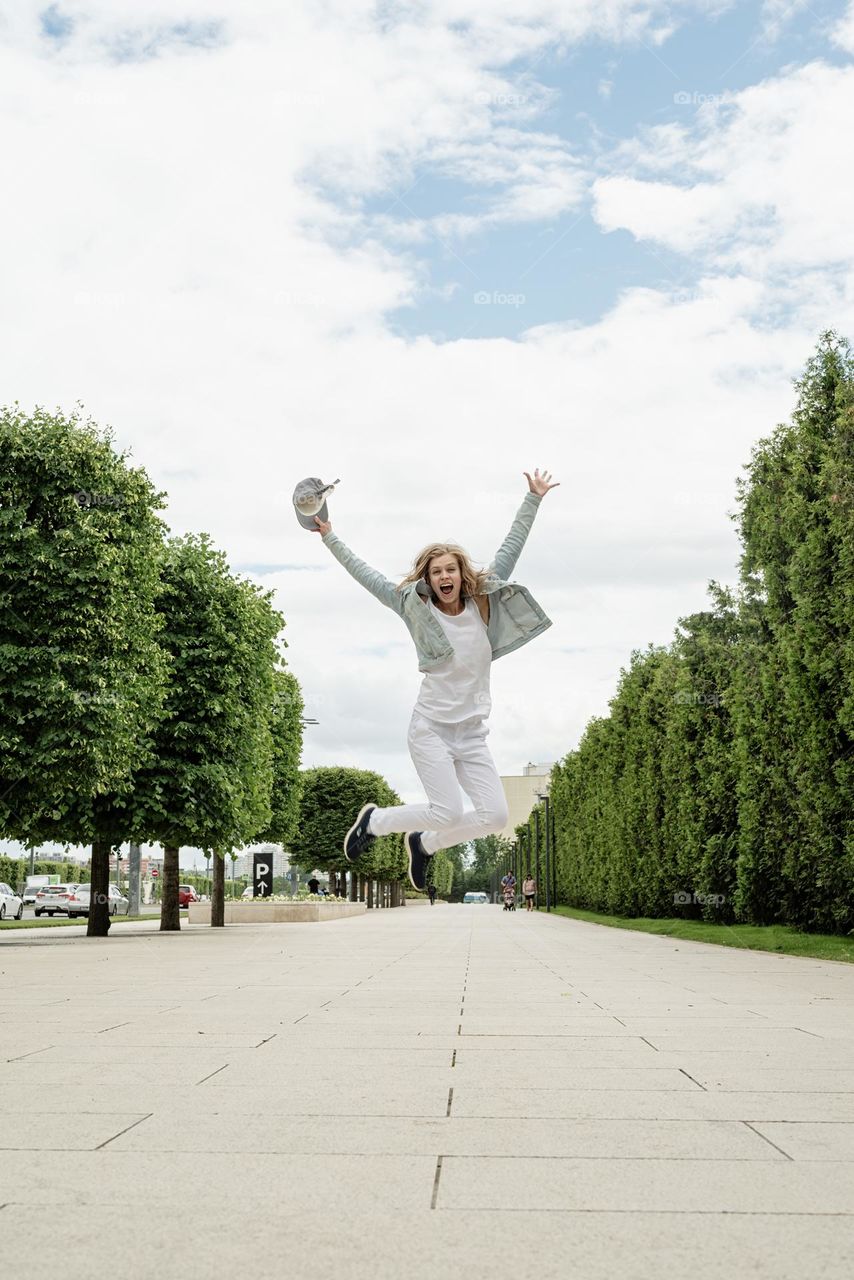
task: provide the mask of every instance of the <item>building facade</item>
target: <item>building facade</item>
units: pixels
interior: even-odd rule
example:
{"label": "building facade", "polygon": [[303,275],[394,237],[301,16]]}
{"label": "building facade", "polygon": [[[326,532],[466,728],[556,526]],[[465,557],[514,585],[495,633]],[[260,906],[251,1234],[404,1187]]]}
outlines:
{"label": "building facade", "polygon": [[508,808],[508,822],[502,831],[496,834],[510,840],[515,840],[515,827],[527,820],[532,810],[538,802],[538,794],[546,794],[549,788],[552,763],[536,764],[530,762],[524,767],[522,775],[510,775],[501,777]]}

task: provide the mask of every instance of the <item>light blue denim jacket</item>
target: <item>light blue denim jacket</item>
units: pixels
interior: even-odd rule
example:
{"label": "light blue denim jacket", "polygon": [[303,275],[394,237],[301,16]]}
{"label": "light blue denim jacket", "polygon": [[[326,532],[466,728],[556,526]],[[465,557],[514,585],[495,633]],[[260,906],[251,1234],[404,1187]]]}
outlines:
{"label": "light blue denim jacket", "polygon": [[[527,492],[508,534],[487,570],[491,576],[483,589],[490,603],[487,633],[492,649],[493,660],[513,651],[547,629],[552,623],[524,586],[506,580],[514,569],[543,496]],[[440,623],[427,606],[430,592],[423,578],[398,590],[391,581],[356,557],[334,532],[330,530],[322,539],[336,558],[360,584],[403,619],[415,643],[420,671],[428,671],[452,655],[453,649]]]}

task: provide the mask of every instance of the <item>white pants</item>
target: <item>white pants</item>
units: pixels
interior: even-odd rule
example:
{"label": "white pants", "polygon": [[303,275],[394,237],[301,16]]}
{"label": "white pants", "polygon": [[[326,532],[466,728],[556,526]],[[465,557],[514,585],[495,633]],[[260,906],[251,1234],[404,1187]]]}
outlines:
{"label": "white pants", "polygon": [[[459,843],[500,831],[508,822],[508,810],[503,787],[490,751],[485,741],[489,728],[481,717],[473,717],[455,724],[444,724],[428,719],[415,709],[409,722],[408,743],[411,758],[428,797],[428,803],[378,808],[371,814],[370,831],[378,836],[398,832],[420,831],[425,852],[431,854]],[[464,811],[461,787],[474,805],[474,811]]]}

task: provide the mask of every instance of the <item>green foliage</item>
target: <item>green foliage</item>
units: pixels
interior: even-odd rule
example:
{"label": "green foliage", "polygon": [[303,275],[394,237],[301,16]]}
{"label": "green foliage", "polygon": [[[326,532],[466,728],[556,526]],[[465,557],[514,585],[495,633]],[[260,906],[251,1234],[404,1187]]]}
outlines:
{"label": "green foliage", "polygon": [[[449,863],[451,875],[449,887],[446,893],[440,892],[440,896],[446,896],[453,901],[458,901],[462,899],[465,887],[466,865],[468,846],[464,844],[458,844],[441,851],[441,857]],[[438,853],[434,856],[439,857]]]}
{"label": "green foliage", "polygon": [[400,798],[380,775],[372,771],[341,767],[319,767],[303,771],[303,785],[297,833],[290,846],[293,862],[304,870],[316,868],[329,871],[352,870],[369,877],[389,881],[404,879],[408,864],[404,849],[402,834],[379,837],[355,867],[343,855],[343,840],[363,804],[373,802],[383,807],[401,804]]}
{"label": "green foliage", "polygon": [[302,720],[304,704],[299,684],[292,672],[280,666],[273,672],[274,690],[270,721],[273,775],[271,799],[271,820],[266,829],[254,836],[254,840],[275,842],[289,848],[298,826],[303,780],[299,767],[302,748],[303,731]]}
{"label": "green foliage", "polygon": [[[755,447],[745,481],[739,480],[739,529],[744,547],[737,593],[710,582],[711,609],[681,619],[673,645],[633,652],[606,717],[591,719],[578,746],[553,768],[551,786],[560,902],[622,916],[683,917],[717,922],[786,923],[814,931],[849,932],[854,926],[854,545],[854,363],[846,343],[828,332],[797,384],[798,400],[791,421]],[[517,831],[524,861],[531,844],[525,823]]]}
{"label": "green foliage", "polygon": [[131,468],[112,446],[112,434],[79,417],[36,409],[29,416],[16,406],[0,412],[0,832],[29,844],[43,838],[86,843],[111,823],[104,796],[128,796],[133,771],[150,754],[150,729],[161,716],[168,662],[158,642],[161,623],[154,606],[158,589],[164,525],[155,512],[164,504],[143,469]]}
{"label": "green foliage", "polygon": [[12,889],[19,893],[23,891],[29,875],[46,875],[57,874],[61,883],[71,882],[84,883],[89,881],[89,869],[72,862],[35,859],[31,874],[29,858],[13,858],[7,855],[0,855],[0,882],[9,884]]}
{"label": "green foliage", "polygon": [[166,716],[155,734],[156,760],[135,775],[134,837],[174,846],[192,846],[209,850],[243,845],[270,823],[273,773],[273,746],[270,717],[274,691],[274,671],[278,656],[275,640],[285,621],[270,605],[271,594],[231,575],[224,557],[204,534],[171,539],[167,547],[158,606],[163,622],[162,641],[171,659],[171,675],[166,698]]}
{"label": "green foliage", "polygon": [[438,897],[447,898],[450,894],[453,886],[454,876],[454,865],[446,850],[440,850],[434,855],[430,865],[430,878],[436,889]]}

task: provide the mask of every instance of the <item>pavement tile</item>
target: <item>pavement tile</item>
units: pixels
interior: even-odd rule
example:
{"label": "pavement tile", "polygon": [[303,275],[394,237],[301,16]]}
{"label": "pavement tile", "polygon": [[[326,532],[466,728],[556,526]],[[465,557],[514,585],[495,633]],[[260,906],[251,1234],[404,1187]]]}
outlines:
{"label": "pavement tile", "polygon": [[94,1150],[143,1119],[145,1112],[110,1113],[102,1111],[89,1112],[80,1110],[71,1111],[67,1106],[55,1112],[42,1112],[28,1107],[25,1111],[6,1110],[0,1127],[0,1150],[11,1151]]}
{"label": "pavement tile", "polygon": [[788,1160],[702,1161],[662,1159],[614,1159],[491,1158],[473,1157],[449,1157],[443,1161],[438,1202],[439,1207],[469,1210],[513,1205],[519,1209],[721,1212],[825,1213],[854,1214],[854,1166],[847,1166],[847,1176],[841,1177],[837,1163],[799,1163]]}
{"label": "pavement tile", "polygon": [[791,1120],[779,1122],[757,1122],[754,1126],[757,1131],[768,1138],[794,1160],[834,1161],[847,1162],[848,1168],[843,1176],[854,1178],[854,1120],[847,1122],[804,1122]]}
{"label": "pavement tile", "polygon": [[[557,918],[445,907],[377,913],[312,929],[301,926],[192,927],[175,936],[133,927],[102,942],[75,935],[11,945],[0,935],[0,1060],[0,1084],[14,1113],[0,1167],[0,1222],[19,1224],[37,1203],[63,1212],[63,1233],[27,1252],[27,1278],[82,1280],[105,1266],[134,1280],[230,1276],[238,1268],[252,1278],[430,1280],[451,1270],[487,1280],[670,1278],[772,1280],[854,1275],[854,967],[689,944]],[[137,1244],[132,1254],[116,1253],[115,1234],[90,1231],[94,1206]]]}
{"label": "pavement tile", "polygon": [[854,1121],[854,1094],[836,1093],[752,1092],[711,1092],[698,1090],[576,1089],[509,1089],[502,1087],[492,1089],[458,1084],[454,1089],[452,1103],[454,1115],[492,1117],[575,1117],[641,1119],[648,1118],[760,1121]]}
{"label": "pavement tile", "polygon": [[568,1156],[597,1158],[660,1157],[703,1160],[782,1160],[786,1158],[749,1127],[736,1121],[585,1119],[488,1119],[450,1117],[432,1119],[370,1118],[340,1118],[330,1125],[315,1118],[296,1118],[291,1116],[195,1114],[190,1124],[184,1123],[179,1112],[156,1114],[111,1143],[112,1150],[202,1152],[262,1152],[266,1153],[400,1155]]}

